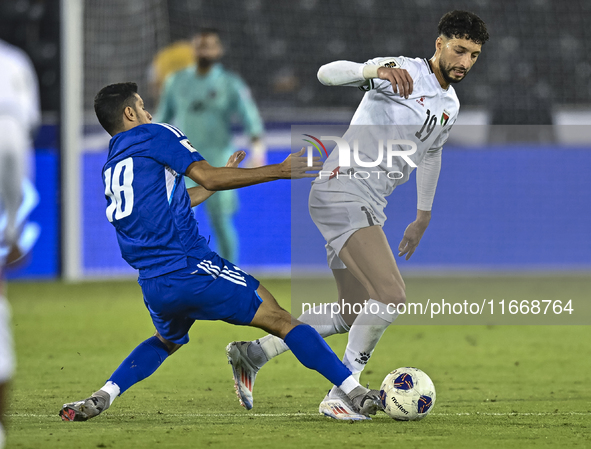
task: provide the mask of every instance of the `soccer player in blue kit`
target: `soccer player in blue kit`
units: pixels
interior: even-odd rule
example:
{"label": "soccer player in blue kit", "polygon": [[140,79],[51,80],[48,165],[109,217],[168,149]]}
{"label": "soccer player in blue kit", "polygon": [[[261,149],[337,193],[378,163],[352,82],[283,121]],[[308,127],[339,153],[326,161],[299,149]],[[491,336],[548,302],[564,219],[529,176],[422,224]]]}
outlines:
{"label": "soccer player in blue kit", "polygon": [[[120,83],[104,87],[95,97],[94,106],[98,121],[111,136],[107,161],[102,171],[107,202],[106,215],[115,228],[123,258],[139,272],[139,283],[156,331],[155,335],[139,344],[114,372],[103,387],[84,400],[64,404],[59,414],[64,421],[83,421],[97,416],[109,407],[116,397],[138,382],[153,374],[166,358],[189,341],[188,332],[195,320],[221,320],[233,324],[254,326],[282,338],[303,365],[318,372],[345,392],[354,410],[363,415],[375,414],[380,407],[379,392],[361,386],[321,337],[311,326],[293,320],[290,314],[279,306],[273,296],[256,279],[210,250],[204,237],[200,235],[191,207],[203,201],[215,191],[237,188],[275,180],[317,176],[307,171],[317,171],[321,165],[317,160],[313,167],[308,167],[303,151],[289,156],[282,163],[249,169],[235,167],[245,156],[239,152],[234,154],[226,167],[213,167],[205,161],[180,130],[168,124],[151,123],[152,117],[145,109],[135,83]],[[200,185],[188,190],[184,188],[183,174]],[[241,403],[249,410],[253,404],[244,404],[241,397]]]}

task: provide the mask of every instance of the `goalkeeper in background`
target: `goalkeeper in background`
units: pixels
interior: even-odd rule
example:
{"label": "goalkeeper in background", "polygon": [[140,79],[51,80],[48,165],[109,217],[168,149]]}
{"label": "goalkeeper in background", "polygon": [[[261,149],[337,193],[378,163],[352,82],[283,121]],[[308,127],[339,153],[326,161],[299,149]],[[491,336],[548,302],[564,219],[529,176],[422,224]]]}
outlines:
{"label": "goalkeeper in background", "polygon": [[[247,86],[239,76],[227,70],[218,62],[224,51],[217,29],[202,29],[193,39],[196,64],[172,74],[166,80],[154,121],[172,123],[184,130],[192,143],[212,166],[223,167],[233,152],[231,124],[234,117],[238,116],[251,140],[251,154],[247,163],[251,166],[265,165],[265,149],[261,139],[263,124],[255,103]],[[205,202],[211,224],[217,240],[218,252],[224,258],[238,262],[238,237],[232,218],[238,207],[236,191],[220,191]],[[194,187],[196,183],[185,177],[187,187]]]}

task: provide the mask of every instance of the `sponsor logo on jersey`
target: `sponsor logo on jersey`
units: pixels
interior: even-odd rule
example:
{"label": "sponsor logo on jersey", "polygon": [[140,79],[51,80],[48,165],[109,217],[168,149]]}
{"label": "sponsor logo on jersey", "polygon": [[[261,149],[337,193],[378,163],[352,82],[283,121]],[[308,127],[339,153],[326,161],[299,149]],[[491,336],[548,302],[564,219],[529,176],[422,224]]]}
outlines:
{"label": "sponsor logo on jersey", "polygon": [[195,100],[191,105],[191,110],[192,108],[193,112],[197,112],[201,111],[205,109],[205,104],[203,101],[199,100]]}
{"label": "sponsor logo on jersey", "polygon": [[191,152],[197,152],[197,151],[192,145],[188,139],[184,139],[179,142],[180,143]]}
{"label": "sponsor logo on jersey", "polygon": [[381,65],[382,67],[391,68],[398,68],[399,66],[396,60],[389,60]]}
{"label": "sponsor logo on jersey", "polygon": [[445,126],[448,122],[450,117],[450,113],[446,110],[444,110],[441,117],[440,124],[441,126]]}
{"label": "sponsor logo on jersey", "polygon": [[424,102],[425,98],[424,96],[421,96],[420,99],[416,100],[417,103],[424,107],[425,106]]}

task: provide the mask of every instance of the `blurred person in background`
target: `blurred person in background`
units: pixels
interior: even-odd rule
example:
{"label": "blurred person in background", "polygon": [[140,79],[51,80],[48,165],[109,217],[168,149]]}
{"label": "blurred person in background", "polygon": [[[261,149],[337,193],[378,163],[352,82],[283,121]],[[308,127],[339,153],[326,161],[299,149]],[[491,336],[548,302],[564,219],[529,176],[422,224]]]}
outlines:
{"label": "blurred person in background", "polygon": [[28,166],[32,145],[32,136],[40,121],[40,113],[37,78],[32,63],[26,54],[19,49],[0,40],[0,120],[0,448],[4,447],[5,434],[4,423],[8,383],[13,375],[15,368],[15,361],[10,320],[10,307],[6,298],[5,286],[3,280],[6,266],[18,260],[29,251],[39,234],[39,228],[33,224],[26,223],[26,219],[38,200],[37,193],[31,183],[27,180]]}
{"label": "blurred person in background", "polygon": [[[196,64],[170,75],[165,82],[159,105],[154,118],[154,122],[171,122],[185,131],[191,142],[213,167],[223,167],[234,150],[231,126],[233,118],[237,115],[251,140],[251,152],[247,159],[247,164],[252,167],[266,165],[266,151],[262,141],[263,125],[259,112],[247,86],[239,76],[227,70],[218,62],[225,52],[217,30],[208,28],[201,31],[192,38]],[[220,192],[207,200],[205,204],[216,239],[219,253],[222,257],[238,262],[238,237],[232,218],[237,209],[237,193],[231,190]],[[187,187],[195,186],[194,182],[185,178]]]}
{"label": "blurred person in background", "polygon": [[192,42],[185,40],[181,40],[172,43],[159,51],[154,57],[149,70],[150,90],[150,94],[154,103],[152,104],[157,104],[162,92],[162,88],[166,79],[172,74],[195,64],[195,57]]}

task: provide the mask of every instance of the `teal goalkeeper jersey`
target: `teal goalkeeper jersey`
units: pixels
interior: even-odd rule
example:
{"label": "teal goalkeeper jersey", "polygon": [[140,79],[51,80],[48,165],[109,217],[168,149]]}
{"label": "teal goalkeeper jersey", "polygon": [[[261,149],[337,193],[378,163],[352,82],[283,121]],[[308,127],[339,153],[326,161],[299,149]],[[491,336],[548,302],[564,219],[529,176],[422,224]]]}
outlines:
{"label": "teal goalkeeper jersey", "polygon": [[233,151],[231,125],[234,117],[239,118],[249,136],[260,136],[263,131],[263,124],[255,103],[246,84],[235,74],[224,69],[221,64],[215,64],[206,75],[199,75],[195,65],[174,73],[168,77],[165,83],[159,106],[154,118],[155,122],[171,122],[184,131],[195,149],[213,166],[224,166]]}

